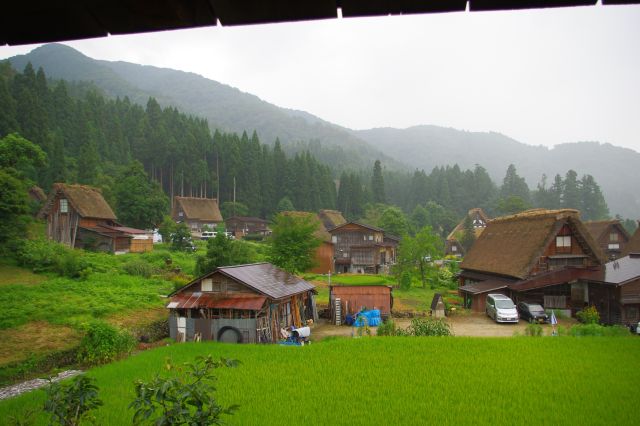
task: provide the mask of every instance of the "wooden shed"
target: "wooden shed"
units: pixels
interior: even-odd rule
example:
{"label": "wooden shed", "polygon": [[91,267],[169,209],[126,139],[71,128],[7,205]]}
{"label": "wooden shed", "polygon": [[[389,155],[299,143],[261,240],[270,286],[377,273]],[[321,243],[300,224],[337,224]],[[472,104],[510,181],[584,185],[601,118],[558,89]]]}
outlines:
{"label": "wooden shed", "polygon": [[268,263],[220,267],[209,273],[197,278],[183,287],[170,294],[170,301],[167,306],[169,310],[170,337],[178,341],[211,340],[244,343],[265,343],[276,342],[281,339],[281,330],[291,326],[299,327],[305,325],[308,319],[317,320],[315,301],[315,286]]}
{"label": "wooden shed", "polygon": [[390,317],[393,304],[392,286],[376,285],[361,286],[357,285],[332,285],[329,292],[330,306],[335,308],[335,300],[340,299],[341,303],[341,313],[343,318],[349,314],[354,314],[365,308],[368,309],[379,309],[383,318]]}
{"label": "wooden shed", "polygon": [[119,253],[149,251],[153,248],[152,236],[143,230],[123,226],[116,221],[116,216],[99,189],[84,185],[72,185],[60,183],[55,183],[38,216],[46,220],[47,224],[46,232],[48,238],[74,248]]}

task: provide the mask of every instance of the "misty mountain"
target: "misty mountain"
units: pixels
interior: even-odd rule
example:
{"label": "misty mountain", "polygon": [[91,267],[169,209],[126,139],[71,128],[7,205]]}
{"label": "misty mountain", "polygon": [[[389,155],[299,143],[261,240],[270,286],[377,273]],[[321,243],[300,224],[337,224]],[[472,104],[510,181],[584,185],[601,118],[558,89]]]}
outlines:
{"label": "misty mountain", "polygon": [[163,106],[174,106],[184,112],[207,119],[212,129],[237,133],[257,131],[262,142],[272,144],[278,137],[287,151],[294,152],[309,148],[319,160],[329,163],[338,171],[345,168],[370,169],[377,158],[392,167],[401,167],[393,159],[372,148],[348,130],[332,124],[305,112],[281,108],[262,100],[258,97],[193,73],[123,62],[115,62],[92,59],[72,48],[61,44],[47,44],[25,55],[15,56],[9,59],[15,69],[22,71],[29,61],[35,68],[42,67],[49,78],[71,81],[91,81],[107,95],[114,98],[128,96],[131,101],[145,106],[149,97],[154,97]]}
{"label": "misty mountain", "polygon": [[556,173],[563,175],[571,168],[581,174],[591,174],[601,186],[612,214],[619,213],[626,217],[636,218],[640,217],[640,179],[636,173],[640,162],[640,154],[632,150],[594,142],[567,143],[552,148],[526,145],[499,133],[470,132],[435,126],[418,126],[405,129],[381,128],[358,131],[352,131],[333,124],[306,112],[281,108],[234,88],[192,73],[122,62],[114,62],[91,59],[72,48],[58,44],[49,44],[36,49],[26,55],[16,56],[10,59],[14,67],[20,72],[29,61],[36,67],[42,67],[50,78],[74,81],[90,81],[108,96],[128,97],[134,102],[145,105],[150,96],[156,98],[162,106],[174,106],[185,112],[206,118],[213,129],[236,132],[257,130],[262,142],[271,143],[278,137],[288,152],[308,150],[319,160],[331,165],[337,172],[346,169],[370,169],[377,158],[389,169],[425,169],[428,173],[434,166],[458,164],[462,168],[471,168],[478,164],[486,168],[497,184],[501,183],[508,165],[514,163],[520,175],[525,177],[530,188],[534,189],[544,173],[548,176],[549,186]]}
{"label": "misty mountain", "polygon": [[526,145],[499,133],[489,132],[471,132],[435,126],[416,126],[405,129],[381,128],[353,132],[376,148],[413,167],[430,171],[433,167],[456,164],[463,168],[473,168],[476,163],[485,167],[495,182],[501,184],[508,165],[512,162],[516,167],[519,175],[523,176],[531,189],[535,189],[543,174],[547,175],[547,187],[551,185],[554,176],[559,173],[563,176],[571,168],[580,174],[591,174],[601,187],[612,214],[620,213],[623,217],[640,218],[640,177],[638,170],[640,163],[640,153],[633,150],[595,142],[562,143],[553,148]]}

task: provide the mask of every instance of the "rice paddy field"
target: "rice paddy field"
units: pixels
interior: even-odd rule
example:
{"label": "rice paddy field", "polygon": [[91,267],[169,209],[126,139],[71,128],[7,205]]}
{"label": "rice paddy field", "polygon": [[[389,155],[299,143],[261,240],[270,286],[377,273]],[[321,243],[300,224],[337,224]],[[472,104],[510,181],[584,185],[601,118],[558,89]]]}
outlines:
{"label": "rice paddy field", "polygon": [[[381,338],[372,337],[356,339],[333,339],[303,347],[228,345],[216,343],[194,343],[174,345],[146,351],[122,361],[91,370],[88,374],[97,379],[104,405],[96,413],[99,425],[130,425],[133,412],[126,407],[133,398],[133,382],[137,379],[149,379],[162,368],[168,357],[175,363],[191,362],[197,355],[211,355],[239,359],[242,363],[237,369],[217,369],[219,400],[225,404],[240,404],[237,414],[226,418],[229,424],[251,425],[262,424],[337,424],[352,425],[375,424],[454,424],[535,425],[576,424],[637,425],[640,396],[640,371],[637,360],[640,349],[640,338],[550,338]],[[34,410],[39,412],[44,400],[44,391],[36,391],[17,398],[0,402],[0,420]],[[34,424],[47,424],[46,415],[38,414]]]}

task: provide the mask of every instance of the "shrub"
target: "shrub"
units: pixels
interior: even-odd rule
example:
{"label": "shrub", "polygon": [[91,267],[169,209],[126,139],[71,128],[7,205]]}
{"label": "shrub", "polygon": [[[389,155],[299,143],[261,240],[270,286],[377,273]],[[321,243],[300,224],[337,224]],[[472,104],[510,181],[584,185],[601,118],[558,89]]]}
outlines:
{"label": "shrub", "polygon": [[628,328],[616,325],[612,326],[604,326],[593,323],[585,324],[576,325],[570,328],[569,333],[570,335],[575,337],[586,336],[603,336],[618,337],[629,336],[630,332]]}
{"label": "shrub", "polygon": [[400,282],[400,289],[404,290],[408,290],[411,288],[411,284],[412,280],[411,275],[409,271],[405,271],[401,273]]}
{"label": "shrub", "polygon": [[266,238],[261,234],[248,234],[242,238],[245,240],[248,241],[262,241]]}
{"label": "shrub", "polygon": [[103,364],[114,360],[121,355],[129,353],[135,347],[135,340],[128,332],[118,330],[107,323],[96,321],[88,325],[86,333],[81,342],[78,356],[79,361],[91,364]]}
{"label": "shrub", "polygon": [[55,242],[43,239],[37,239],[33,240],[25,240],[16,248],[15,257],[20,266],[31,268],[35,272],[44,272],[51,271],[70,278],[85,278],[91,271],[90,262],[83,258],[82,253]]}
{"label": "shrub", "polygon": [[136,276],[141,276],[147,278],[151,277],[156,272],[156,268],[150,263],[140,258],[136,258],[122,265],[122,270],[128,274]]}
{"label": "shrub", "polygon": [[136,399],[128,406],[136,411],[133,418],[133,424],[149,423],[161,426],[189,424],[193,425],[217,425],[222,424],[221,416],[233,414],[239,406],[234,405],[227,407],[220,406],[215,397],[216,389],[214,385],[216,378],[212,373],[213,369],[224,367],[235,367],[239,363],[234,360],[221,359],[217,361],[210,356],[205,357],[197,357],[196,363],[188,364],[183,368],[176,368],[168,361],[167,370],[175,369],[178,374],[173,377],[165,378],[157,376],[147,383],[141,381],[135,382],[135,389]]}
{"label": "shrub", "polygon": [[575,314],[579,321],[585,324],[599,324],[600,320],[600,316],[596,308],[592,305]]}
{"label": "shrub", "polygon": [[88,412],[104,404],[98,397],[98,388],[95,384],[95,379],[80,375],[75,378],[70,382],[62,384],[60,382],[50,383],[47,392],[47,399],[44,406],[45,411],[51,413],[50,423],[71,426],[79,425],[84,419],[92,422],[96,421]]}
{"label": "shrub", "polygon": [[539,337],[543,335],[543,329],[541,325],[537,324],[528,324],[525,330],[525,335],[528,336]]}
{"label": "shrub", "polygon": [[448,336],[452,335],[449,324],[442,319],[424,318],[414,318],[407,330],[410,335],[419,336]]}
{"label": "shrub", "polygon": [[408,335],[404,329],[398,328],[393,320],[389,319],[378,326],[376,336],[406,336]]}

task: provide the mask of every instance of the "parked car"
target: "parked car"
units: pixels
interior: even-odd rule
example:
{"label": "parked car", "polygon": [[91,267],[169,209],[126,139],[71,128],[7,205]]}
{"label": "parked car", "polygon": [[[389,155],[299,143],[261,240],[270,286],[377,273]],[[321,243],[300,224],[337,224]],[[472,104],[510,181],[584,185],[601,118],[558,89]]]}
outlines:
{"label": "parked car", "polygon": [[514,303],[510,298],[502,294],[488,294],[486,300],[486,304],[485,311],[488,316],[498,322],[507,322],[518,323],[519,319],[518,312]]}
{"label": "parked car", "polygon": [[217,233],[214,231],[202,231],[200,239],[202,240],[206,240],[211,239],[216,237]]}
{"label": "parked car", "polygon": [[549,320],[549,318],[540,304],[521,302],[517,303],[517,310],[521,319],[526,320],[530,323],[538,322],[539,323],[547,323]]}

